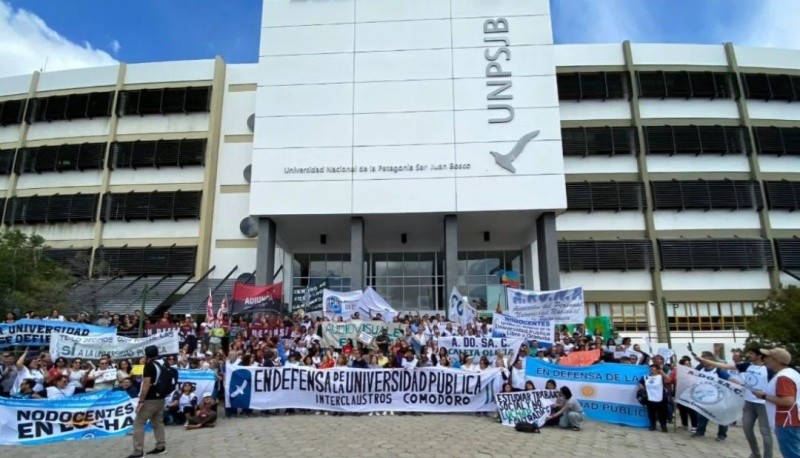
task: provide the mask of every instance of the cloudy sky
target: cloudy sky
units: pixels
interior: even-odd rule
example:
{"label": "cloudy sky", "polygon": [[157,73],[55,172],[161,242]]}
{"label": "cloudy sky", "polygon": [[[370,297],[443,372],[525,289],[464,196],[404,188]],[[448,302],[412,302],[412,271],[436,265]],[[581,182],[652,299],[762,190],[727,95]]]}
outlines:
{"label": "cloudy sky", "polygon": [[[262,0],[0,0],[0,76],[28,73],[38,69],[56,70],[109,64],[115,61],[137,62],[210,58],[220,54],[228,63],[255,62],[257,58]],[[719,44],[728,41],[739,44],[800,49],[800,0],[551,0],[555,43],[596,43],[621,41]]]}

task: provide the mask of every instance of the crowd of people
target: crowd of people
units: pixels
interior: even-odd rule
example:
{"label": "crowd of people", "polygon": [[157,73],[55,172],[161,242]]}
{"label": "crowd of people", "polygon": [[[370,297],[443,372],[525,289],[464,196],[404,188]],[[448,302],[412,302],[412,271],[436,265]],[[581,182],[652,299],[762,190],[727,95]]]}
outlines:
{"label": "crowd of people", "polygon": [[[323,327],[329,320],[320,317],[255,314],[250,320],[223,315],[215,322],[198,323],[191,314],[176,318],[166,313],[156,322],[148,324],[148,329],[179,329],[180,354],[166,356],[164,362],[173,367],[214,371],[217,384],[215,397],[211,392],[195,393],[192,384],[185,384],[165,401],[163,415],[165,423],[185,426],[189,429],[214,426],[217,416],[217,405],[224,395],[224,375],[226,366],[297,367],[317,368],[348,367],[366,369],[444,367],[476,372],[501,368],[504,392],[537,389],[525,376],[525,359],[530,356],[556,364],[573,352],[599,350],[597,362],[649,365],[649,374],[640,380],[641,403],[646,406],[651,430],[667,431],[667,424],[672,421],[677,372],[674,360],[668,361],[660,354],[650,354],[626,337],[617,342],[612,338],[606,339],[598,332],[587,332],[580,324],[570,332],[565,325],[555,331],[554,343],[524,342],[515,355],[498,349],[493,364],[487,356],[475,357],[468,354],[451,354],[439,344],[440,339],[455,336],[491,337],[491,324],[477,319],[464,328],[440,315],[405,316],[395,319],[402,323],[403,335],[391,338],[385,328],[369,345],[348,338],[341,347],[323,345]],[[0,366],[0,395],[20,398],[59,398],[99,390],[121,390],[136,398],[141,390],[142,374],[132,369],[145,364],[146,359],[113,361],[109,356],[95,361],[58,358],[54,361],[46,351],[33,352],[26,349],[19,357],[7,351]],[[753,428],[757,421],[765,450],[772,450],[772,432],[767,422],[766,401],[755,396],[766,391],[774,373],[764,365],[770,357],[754,344],[733,354],[733,364],[718,361],[709,351],[693,359],[686,355],[676,363],[711,373],[742,384],[742,375],[757,378],[756,389],[747,391],[747,401],[742,420],[745,433],[754,457],[769,456],[771,452],[760,453]],[[552,379],[542,388],[560,390],[560,399],[547,418],[547,423],[578,431],[585,416],[582,408],[567,387],[558,387]],[[709,419],[679,404],[680,429],[690,430],[692,437],[704,437]],[[141,315],[121,316],[104,313],[92,323],[101,326],[117,326],[119,330],[138,328]],[[225,417],[253,416],[254,412],[248,409],[224,408]],[[719,425],[716,438],[719,442],[727,438],[727,425]],[[66,320],[56,309],[45,319]],[[787,424],[797,430],[796,417],[790,416]],[[80,315],[73,320],[88,323],[88,317]],[[284,414],[311,413],[289,409]],[[17,317],[7,314],[5,322],[13,322]],[[262,411],[258,415],[270,415],[278,412]]]}

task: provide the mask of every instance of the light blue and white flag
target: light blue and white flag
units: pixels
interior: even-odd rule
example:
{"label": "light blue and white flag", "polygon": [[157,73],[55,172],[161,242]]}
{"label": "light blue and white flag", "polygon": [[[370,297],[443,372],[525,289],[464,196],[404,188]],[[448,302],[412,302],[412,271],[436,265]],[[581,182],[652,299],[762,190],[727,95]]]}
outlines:
{"label": "light blue and white flag", "polygon": [[91,335],[116,335],[116,328],[95,326],[86,324],[51,320],[34,320],[24,319],[9,323],[0,323],[0,347],[15,346],[46,346],[50,345],[51,334],[55,332],[76,337],[85,337]]}
{"label": "light blue and white flag", "polygon": [[82,440],[122,436],[131,430],[135,417],[135,399],[131,399],[124,391],[114,391],[105,390],[56,400],[38,399],[16,399],[0,398],[0,445],[32,445],[71,440]]}
{"label": "light blue and white flag", "polygon": [[371,287],[369,287],[364,290],[363,294],[359,299],[356,305],[357,309],[360,313],[362,319],[370,319],[380,312],[383,322],[392,322],[397,315],[398,317],[398,312],[382,297]]}
{"label": "light blue and white flag", "polygon": [[610,363],[602,363],[589,366],[571,367],[547,363],[537,358],[529,357],[526,362],[526,377],[534,382],[536,387],[544,387],[550,378],[555,381],[558,388],[566,386],[570,389],[572,396],[578,400],[588,418],[598,421],[615,424],[620,424],[637,427],[645,427],[649,425],[646,409],[637,402],[636,395],[639,382],[648,372],[648,366]]}

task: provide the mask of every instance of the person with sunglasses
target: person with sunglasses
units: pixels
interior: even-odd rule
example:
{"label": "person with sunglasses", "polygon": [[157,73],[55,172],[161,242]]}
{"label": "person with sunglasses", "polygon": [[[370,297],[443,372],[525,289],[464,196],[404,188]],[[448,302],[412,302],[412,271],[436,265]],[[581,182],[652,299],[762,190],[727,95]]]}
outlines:
{"label": "person with sunglasses", "polygon": [[112,390],[117,379],[117,370],[110,366],[109,359],[104,358],[99,361],[97,368],[90,362],[92,369],[87,375],[87,379],[94,382],[93,391],[105,390]]}
{"label": "person with sunglasses", "polygon": [[51,382],[54,386],[57,379],[60,375],[68,375],[67,359],[60,357],[55,360],[53,367],[48,370],[48,376]]}

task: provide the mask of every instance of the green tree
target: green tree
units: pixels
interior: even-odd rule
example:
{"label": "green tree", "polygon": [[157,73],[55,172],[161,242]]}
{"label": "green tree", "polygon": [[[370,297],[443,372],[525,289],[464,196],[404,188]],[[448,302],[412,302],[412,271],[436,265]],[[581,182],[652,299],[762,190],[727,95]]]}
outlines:
{"label": "green tree", "polygon": [[68,313],[64,308],[67,304],[66,293],[74,282],[70,272],[44,255],[45,241],[41,236],[24,234],[18,230],[7,230],[0,233],[0,311],[5,315],[9,310],[18,313],[33,310],[46,315],[51,308],[58,308],[64,314]]}
{"label": "green tree", "polygon": [[747,329],[751,335],[751,339],[760,341],[769,346],[779,346],[786,347],[794,357],[794,364],[800,363],[800,288],[791,286],[772,296],[761,306],[757,307],[755,311],[755,317],[748,322]]}

